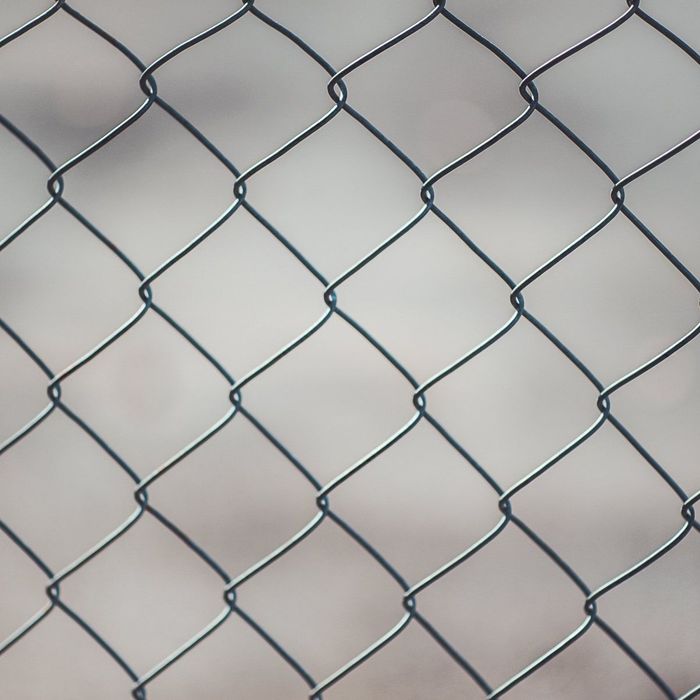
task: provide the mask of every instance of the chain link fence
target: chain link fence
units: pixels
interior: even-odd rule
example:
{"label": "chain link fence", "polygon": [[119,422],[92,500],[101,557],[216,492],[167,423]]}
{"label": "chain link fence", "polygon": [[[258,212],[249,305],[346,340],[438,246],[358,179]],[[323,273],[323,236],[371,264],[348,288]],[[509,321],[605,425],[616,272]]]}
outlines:
{"label": "chain link fence", "polygon": [[[697,121],[697,9],[688,4],[614,3],[519,8],[439,2],[345,8],[246,2],[225,14],[224,6],[122,9],[58,0],[27,20],[21,2],[3,19],[6,99],[0,121],[6,133],[8,209],[2,243],[7,380],[6,437],[0,448],[9,475],[1,527],[8,543],[0,668],[12,697],[124,697],[191,697],[504,697],[594,697],[596,675],[606,678],[605,698],[700,697],[692,636],[697,557],[681,547],[696,538],[697,469],[677,426],[696,416],[695,363],[672,364],[696,350],[698,281],[687,215],[700,131],[682,131]],[[662,107],[650,130],[666,144],[653,154],[635,127],[648,113],[628,104],[628,122],[608,129],[584,80],[597,90],[609,66],[613,84],[599,87],[603,111],[612,97],[640,91],[613,71],[656,62],[687,103],[664,103],[663,86],[643,83],[642,99]],[[657,569],[652,599],[630,598],[630,616],[674,627],[669,640],[609,617],[604,606]],[[59,83],[53,94],[65,124],[43,118],[31,74],[78,75],[74,91]],[[593,638],[625,666],[618,677],[573,654]],[[477,73],[465,103],[458,78],[450,99],[438,104],[429,92],[452,74]],[[553,186],[528,208],[528,184],[540,166]],[[250,634],[210,656],[206,652],[232,627]],[[677,628],[660,604],[673,596],[690,631]],[[154,659],[152,642],[165,629],[180,641]],[[515,142],[526,151],[511,183],[506,149]],[[646,402],[658,408],[639,429],[625,417]],[[137,555],[114,553],[143,534],[156,543]],[[672,373],[625,401],[625,393],[665,367]],[[598,216],[582,208],[590,191],[610,197]],[[121,359],[114,359],[155,317],[161,324]],[[598,303],[613,318],[598,335],[589,307]],[[153,623],[147,611],[170,599],[165,616],[184,623]],[[661,567],[680,552],[686,568],[672,581]],[[122,390],[128,392],[120,431],[109,427]],[[46,670],[62,646],[75,670]],[[554,667],[567,679],[552,686],[531,685]],[[512,36],[527,29],[528,59],[522,63]],[[639,308],[617,305],[630,277]],[[644,204],[665,192],[671,204],[643,216]],[[174,47],[148,59],[136,47],[165,42]],[[100,671],[87,691],[76,681],[91,663]],[[215,247],[239,236],[257,241],[243,250]],[[354,85],[367,104],[383,102],[375,118],[354,99]],[[238,41],[244,45],[236,63],[221,53]],[[76,42],[81,59],[53,58]],[[552,480],[578,458],[579,475]],[[35,206],[39,178],[46,181],[49,197]],[[95,648],[112,665],[105,671],[86,648]],[[229,684],[207,689],[206,678],[218,674]],[[342,593],[314,611],[328,588]],[[606,138],[622,168],[608,165]],[[32,470],[39,463],[55,464],[50,476]],[[215,518],[217,497],[232,521]],[[628,202],[647,180],[639,208]],[[600,49],[600,64],[577,62]],[[54,149],[40,135],[61,132]],[[418,131],[411,112],[426,107]],[[667,416],[673,425],[666,433],[654,430]],[[617,336],[626,323],[642,335]],[[209,46],[199,65],[184,62]],[[552,106],[563,95],[567,119]],[[502,230],[479,235],[492,219]],[[227,108],[227,88],[242,117]],[[129,490],[137,505],[124,518]],[[477,573],[488,555],[494,572]],[[35,404],[45,383],[49,401]],[[221,610],[203,618],[214,599]],[[634,465],[613,476],[618,462]]]}

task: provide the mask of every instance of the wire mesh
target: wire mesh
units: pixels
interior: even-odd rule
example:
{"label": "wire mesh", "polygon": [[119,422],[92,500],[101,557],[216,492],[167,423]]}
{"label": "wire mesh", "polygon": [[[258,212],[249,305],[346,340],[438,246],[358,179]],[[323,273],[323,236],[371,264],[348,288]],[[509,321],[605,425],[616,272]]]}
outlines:
{"label": "wire mesh", "polygon": [[[464,673],[465,681],[488,698],[502,697],[596,627],[610,639],[667,699],[684,700],[700,696],[700,683],[679,694],[647,660],[600,615],[599,600],[671,552],[691,531],[700,529],[694,510],[700,491],[688,493],[613,412],[612,395],[673,355],[700,334],[700,322],[641,365],[606,384],[556,334],[526,307],[526,290],[535,282],[604,231],[613,220],[623,216],[695,291],[700,291],[700,281],[625,202],[625,188],[693,145],[700,137],[697,130],[633,171],[619,175],[541,100],[536,83],[545,73],[630,23],[643,22],[691,60],[700,64],[699,52],[645,10],[640,0],[629,0],[614,20],[529,71],[473,27],[444,0],[432,2],[422,18],[340,68],[333,66],[304,39],[251,0],[148,64],[116,37],[66,1],[59,0],[0,40],[1,48],[62,14],[98,38],[138,70],[143,101],[130,115],[84,149],[58,164],[21,126],[0,115],[2,126],[47,169],[48,199],[0,242],[0,252],[25,235],[53,208],[60,207],[125,266],[134,277],[140,305],[134,315],[58,373],[7,322],[0,321],[3,330],[47,378],[48,403],[29,422],[2,443],[0,454],[10,451],[58,411],[71,421],[131,479],[136,506],[128,519],[61,570],[52,570],[37,550],[5,521],[0,522],[4,534],[45,576],[46,605],[1,642],[2,653],[21,643],[51,615],[64,614],[93,640],[133,682],[133,698],[147,698],[148,685],[225,624],[246,624],[307,684],[309,698],[322,698],[326,691],[404,633],[410,625],[420,627]],[[610,181],[608,213],[519,281],[502,268],[438,204],[434,186],[522,127],[537,112]],[[332,122],[341,113],[347,114],[416,178],[417,210],[400,228],[336,277],[327,277],[250,201],[255,177]],[[322,288],[324,314],[248,373],[236,377],[155,300],[156,282],[201,245],[240,210],[248,212]],[[513,313],[503,325],[427,379],[418,380],[361,322],[342,309],[341,287],[424,220],[432,217],[449,230],[480,263],[505,284]],[[367,454],[326,482],[314,474],[245,406],[244,389],[319,332],[334,315],[361,337],[411,386],[413,413],[407,422]],[[503,484],[460,443],[427,408],[430,390],[507,336],[518,324],[528,324],[565,358],[595,390],[597,417],[584,431],[514,483]],[[461,32],[461,41],[477,43],[517,77],[522,109],[518,116],[457,158],[428,173],[355,107],[345,80],[356,70],[435,23],[448,23]],[[231,174],[231,203],[199,234],[147,274],[71,202],[65,176],[135,124],[150,110],[161,110]],[[326,71],[329,106],[325,113],[292,138],[243,171],[158,91],[157,72],[173,59],[246,17],[266,26]],[[660,477],[678,501],[678,531],[643,558],[595,588],[588,585],[572,566],[514,511],[512,498],[575,451],[606,424],[614,429]],[[209,428],[150,473],[139,473],[91,426],[89,418],[74,411],[63,398],[61,385],[136,327],[149,313],[158,315],[222,376],[228,387],[229,409]],[[499,520],[489,531],[424,578],[410,581],[361,532],[332,509],[332,494],[422,423],[430,427],[492,490]],[[247,421],[314,488],[317,513],[303,528],[242,573],[229,573],[215,558],[151,502],[148,490],[232,421]],[[496,540],[507,527],[519,530],[557,566],[582,595],[582,617],[579,626],[510,677],[495,681],[487,678],[419,609],[420,595]],[[334,524],[395,581],[404,613],[392,628],[325,678],[317,677],[247,611],[238,594],[244,585],[313,535],[324,520]],[[62,584],[102,554],[145,517],[151,517],[194,552],[222,581],[222,611],[184,644],[150,669],[137,669],[113,643],[61,597]]]}

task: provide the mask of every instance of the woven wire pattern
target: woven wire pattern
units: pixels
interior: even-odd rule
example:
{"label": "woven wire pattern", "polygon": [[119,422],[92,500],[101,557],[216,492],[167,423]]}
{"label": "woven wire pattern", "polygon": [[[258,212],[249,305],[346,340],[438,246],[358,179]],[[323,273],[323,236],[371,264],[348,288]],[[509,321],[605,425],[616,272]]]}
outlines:
{"label": "woven wire pattern", "polygon": [[[132,480],[136,506],[127,520],[58,572],[50,568],[29,541],[25,541],[8,522],[0,521],[3,532],[46,577],[46,605],[1,643],[0,652],[21,643],[51,615],[65,614],[100,646],[133,682],[133,698],[147,698],[149,684],[225,624],[246,624],[307,684],[309,698],[321,698],[330,688],[400,636],[409,625],[420,627],[464,673],[466,680],[489,698],[501,697],[595,628],[605,634],[656,687],[663,697],[685,700],[700,696],[700,681],[679,695],[655,668],[599,612],[598,600],[665,556],[693,531],[700,529],[694,510],[700,491],[688,493],[613,413],[612,395],[673,355],[700,334],[700,322],[647,361],[606,385],[526,305],[527,288],[599,234],[616,218],[625,217],[639,233],[698,292],[700,281],[625,202],[625,188],[694,144],[700,137],[698,130],[626,175],[618,174],[546,106],[537,89],[538,77],[631,22],[643,22],[696,64],[700,62],[699,53],[645,10],[641,0],[628,0],[617,18],[530,71],[476,30],[444,0],[428,5],[425,16],[341,68],[332,65],[300,36],[267,14],[263,3],[245,2],[228,16],[176,46],[148,65],[118,39],[67,2],[58,0],[45,11],[0,39],[0,49],[62,13],[104,42],[140,72],[138,83],[144,97],[137,109],[91,145],[59,164],[17,124],[0,115],[1,125],[46,167],[49,196],[45,203],[2,239],[0,252],[31,232],[32,228],[51,208],[60,207],[101,243],[133,274],[140,307],[128,320],[60,372],[50,367],[10,325],[0,319],[2,329],[46,376],[48,401],[44,409],[0,445],[0,454],[10,451],[57,411],[68,418]],[[520,128],[537,112],[610,180],[610,209],[601,219],[519,281],[486,254],[439,204],[435,185]],[[321,317],[248,373],[236,377],[157,302],[157,281],[241,210],[247,211],[320,284],[326,309]],[[274,214],[255,208],[255,177],[326,126],[343,111],[416,176],[417,212],[398,229],[337,277],[328,278],[266,217]],[[429,391],[510,333],[519,324],[529,324],[573,366],[597,392],[597,419],[576,437],[515,483],[501,484],[428,410]],[[434,217],[462,242],[466,254],[474,256],[505,284],[513,311],[506,323],[432,376],[418,380],[371,332],[342,308],[342,286],[428,217]],[[322,330],[334,315],[360,336],[412,387],[413,411],[412,418],[363,457],[324,484],[245,406],[245,387]],[[352,94],[346,83],[352,72],[436,22],[447,22],[460,31],[464,42],[475,42],[517,76],[523,111],[482,142],[429,174],[352,105]],[[160,110],[184,130],[231,174],[232,197],[229,206],[183,247],[147,274],[70,202],[69,173],[140,120],[150,110]],[[158,91],[157,71],[176,57],[228,28],[246,16],[280,35],[327,72],[328,110],[301,132],[246,169],[241,169]],[[613,427],[678,498],[678,530],[640,561],[593,589],[545,540],[517,515],[512,498],[586,442],[605,424]],[[226,382],[230,409],[202,434],[148,474],[138,473],[90,424],[90,417],[77,414],[62,397],[62,385],[141,322],[147,314],[157,314],[219,373]],[[244,572],[229,572],[150,501],[147,490],[232,421],[247,421],[306,479],[315,492],[316,515],[299,531]],[[408,581],[355,525],[333,511],[332,494],[397,443],[421,422],[431,427],[493,491],[499,521],[478,540],[466,543],[462,552],[420,580]],[[492,543],[507,528],[517,528],[554,563],[582,594],[582,620],[572,632],[508,679],[488,679],[420,610],[420,594]],[[404,612],[395,626],[325,678],[318,678],[245,609],[244,585],[307,539],[326,520],[335,525],[395,581]],[[193,637],[151,669],[140,669],[61,597],[61,585],[110,547],[143,518],[153,518],[189,548],[222,579],[222,610]]]}

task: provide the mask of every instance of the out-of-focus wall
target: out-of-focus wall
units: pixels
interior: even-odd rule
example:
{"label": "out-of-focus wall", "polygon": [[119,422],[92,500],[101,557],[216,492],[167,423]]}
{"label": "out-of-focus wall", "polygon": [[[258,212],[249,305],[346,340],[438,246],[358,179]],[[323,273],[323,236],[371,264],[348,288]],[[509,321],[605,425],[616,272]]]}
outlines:
{"label": "out-of-focus wall", "polygon": [[[435,185],[438,205],[515,280],[521,280],[610,210],[610,180],[538,113],[515,131]],[[607,386],[672,343],[699,321],[698,293],[627,220],[621,216],[526,290],[526,304]],[[421,206],[419,181],[399,160],[344,112],[248,182],[248,200],[330,280],[338,276],[412,217]],[[390,350],[419,381],[425,381],[497,330],[511,315],[507,286],[438,219],[430,215],[338,289],[339,304]],[[241,210],[153,284],[154,299],[237,377],[244,375],[324,315],[323,286],[247,212]],[[374,348],[336,315],[313,336],[243,389],[243,404],[324,484],[407,423],[413,413],[411,386]],[[429,410],[504,488],[526,475],[596,421],[596,390],[535,328],[521,320],[505,337],[428,392]],[[480,45],[441,18],[347,76],[348,101],[430,174],[503,127],[524,109],[516,76]],[[232,201],[232,177],[184,128],[155,106],[129,129],[66,174],[64,196],[145,272],[149,273],[211,223]],[[700,70],[685,54],[634,16],[617,30],[537,79],[540,99],[623,177],[690,134],[700,122]],[[157,70],[158,91],[244,171],[330,109],[325,72],[289,41],[250,14]],[[230,408],[227,382],[156,314],[149,311],[127,334],[61,384],[63,399],[141,476],[148,474],[218,420]],[[513,499],[513,510],[595,588],[639,561],[682,527],[678,497],[615,430],[607,425]],[[332,506],[414,584],[475,542],[500,520],[496,494],[461,456],[424,422],[331,494]],[[487,547],[417,597],[419,610],[495,687],[569,634],[584,618],[582,592],[512,524]],[[320,681],[390,629],[402,617],[401,589],[359,545],[328,519],[306,540],[240,588],[238,603]],[[247,421],[239,417],[150,488],[149,499],[235,576],[296,534],[317,512],[313,487]],[[138,280],[118,258],[60,207],[56,206],[0,253],[0,314],[56,373],[80,357],[139,309]],[[147,514],[130,531],[61,585],[61,597],[99,631],[140,674],[148,670],[207,624],[222,609],[220,578]],[[0,110],[60,164],[82,151],[142,103],[138,69],[104,41],[62,11],[0,50]],[[57,410],[0,459],[0,515],[55,571],[69,565],[133,512],[132,482],[102,450]],[[695,637],[700,615],[700,539],[693,532],[670,553],[598,602],[600,613],[680,694],[700,681]],[[699,489],[697,428],[700,411],[700,341],[694,341],[613,396],[614,413],[688,493]],[[58,610],[0,658],[2,697],[26,700],[129,698],[131,681],[107,654]],[[307,697],[304,681],[236,616],[147,687],[152,700]],[[625,12],[625,2],[463,0],[448,3],[451,11],[497,44],[529,71]],[[255,6],[298,34],[338,69],[431,11],[424,0],[368,2],[258,0]],[[395,641],[324,694],[332,700],[481,698],[479,687],[414,623]],[[651,700],[662,694],[603,633],[596,628],[510,693],[511,698]],[[695,275],[700,273],[697,145],[627,187],[625,202]],[[232,3],[75,0],[72,5],[127,45],[145,64],[232,12]],[[0,238],[45,202],[48,171],[11,133],[0,128]],[[44,407],[46,378],[9,337],[1,333],[0,437],[12,435]],[[0,638],[11,633],[45,603],[45,577],[8,538],[0,539]],[[700,45],[700,16],[693,0],[649,0],[643,8],[695,46]],[[0,31],[6,33],[46,7],[40,0],[5,0],[0,9]]]}

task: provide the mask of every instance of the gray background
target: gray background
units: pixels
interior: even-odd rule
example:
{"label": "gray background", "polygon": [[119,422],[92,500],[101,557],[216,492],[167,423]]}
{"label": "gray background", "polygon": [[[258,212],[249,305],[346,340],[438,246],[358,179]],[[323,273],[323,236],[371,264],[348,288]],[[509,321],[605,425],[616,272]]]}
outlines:
{"label": "gray background", "polygon": [[[515,279],[521,279],[597,221],[610,208],[610,181],[537,113],[524,126],[435,186],[438,204]],[[698,321],[698,294],[627,221],[620,217],[526,291],[527,306],[608,384],[674,342]],[[402,164],[346,114],[342,115],[248,182],[249,199],[329,278],[339,275],[419,210],[419,182]],[[429,217],[339,289],[340,303],[423,381],[498,329],[511,314],[507,287],[437,219]],[[156,300],[238,377],[256,366],[324,314],[321,285],[243,210],[153,284]],[[504,486],[516,482],[589,426],[597,416],[595,388],[532,327],[521,321],[500,342],[429,391],[430,410]],[[514,74],[444,19],[440,19],[348,76],[349,101],[430,173],[488,137],[524,109]],[[318,333],[245,388],[244,404],[324,483],[403,426],[412,414],[411,387],[374,349],[336,316]],[[148,272],[205,228],[231,202],[231,176],[189,135],[157,107],[66,176],[65,197]],[[690,59],[636,17],[537,80],[541,99],[623,176],[698,128],[700,72]],[[244,170],[329,109],[325,73],[289,41],[248,15],[157,71],[158,90]],[[558,551],[594,589],[671,538],[681,525],[679,499],[612,428],[608,426],[513,499],[513,510]],[[226,382],[157,316],[149,312],[130,332],[63,383],[63,399],[144,476],[214,423],[229,407]],[[422,424],[332,494],[332,507],[380,550],[410,582],[418,581],[481,537],[499,520],[495,494],[428,425]],[[419,609],[495,687],[567,635],[584,619],[582,595],[566,577],[512,525],[490,545],[418,597]],[[248,423],[238,418],[150,489],[149,498],[233,574],[241,573],[304,526],[316,513],[313,488]],[[240,590],[239,603],[321,681],[393,626],[402,617],[401,591],[373,560],[330,521]],[[139,306],[136,279],[117,258],[57,206],[0,254],[0,313],[56,372],[71,363],[125,321]],[[142,674],[203,627],[222,608],[220,579],[148,514],[132,530],[62,585],[62,598],[83,615]],[[141,104],[137,70],[109,45],[61,12],[0,51],[1,110],[60,163],[96,140]],[[132,483],[104,453],[57,411],[2,458],[1,516],[55,569],[63,568],[122,522],[133,509]],[[693,533],[663,559],[599,601],[600,613],[680,694],[700,681],[697,652],[700,539]],[[130,680],[67,616],[57,610],[0,659],[2,697],[37,700],[129,697]],[[614,412],[689,493],[698,489],[699,347],[697,340],[613,396]],[[308,692],[300,678],[249,628],[235,617],[149,686],[149,698],[303,698]],[[624,12],[625,3],[611,0],[461,0],[449,7],[530,70]],[[425,0],[369,2],[259,0],[258,7],[299,34],[338,69],[429,12]],[[479,690],[416,624],[326,693],[327,698],[481,698]],[[595,627],[573,646],[513,690],[508,698],[649,700],[663,696]],[[76,1],[72,4],[125,43],[146,63],[233,11],[229,2]],[[697,145],[627,188],[627,203],[696,275],[700,272]],[[9,232],[46,200],[46,169],[4,129],[0,134],[0,230]],[[0,540],[0,637],[8,635],[44,604],[44,577],[8,539]],[[45,405],[45,377],[3,333],[1,436],[13,434]],[[645,10],[698,47],[700,19],[693,0],[644,1]],[[46,7],[41,1],[5,0],[0,10],[0,32],[9,31]]]}

